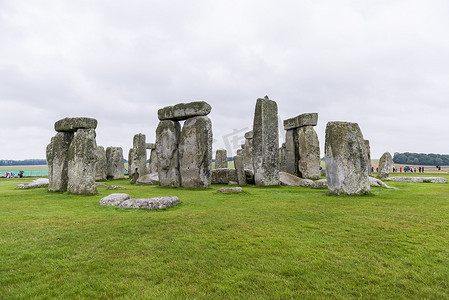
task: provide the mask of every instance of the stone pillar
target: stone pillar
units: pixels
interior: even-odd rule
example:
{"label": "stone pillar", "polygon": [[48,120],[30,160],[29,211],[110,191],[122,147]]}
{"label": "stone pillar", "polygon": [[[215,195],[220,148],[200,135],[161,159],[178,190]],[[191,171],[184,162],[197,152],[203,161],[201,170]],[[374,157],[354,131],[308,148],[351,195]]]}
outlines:
{"label": "stone pillar", "polygon": [[253,129],[253,149],[252,153],[255,184],[259,186],[264,186],[279,185],[279,143],[278,120],[278,110],[276,102],[271,100],[266,95],[265,98],[261,98],[257,99],[254,118]]}
{"label": "stone pillar", "polygon": [[318,117],[318,113],[305,113],[284,121],[284,128],[286,131],[286,148],[285,152],[286,160],[286,172],[307,179],[319,179],[320,156],[319,141],[318,136],[312,126],[317,126]]}
{"label": "stone pillar", "polygon": [[58,132],[52,139],[46,150],[46,154],[48,169],[49,181],[49,185],[48,190],[51,191],[63,192],[67,191],[68,179],[68,158],[69,148],[73,138],[74,133],[70,132]]}
{"label": "stone pillar", "polygon": [[134,136],[133,141],[133,154],[132,169],[128,170],[132,177],[135,173],[137,173],[138,177],[148,174],[147,162],[146,139],[145,135],[140,133]]}
{"label": "stone pillar", "polygon": [[220,150],[216,150],[215,163],[215,169],[226,168],[228,168],[227,155],[227,151],[224,149],[218,149]]}
{"label": "stone pillar", "polygon": [[180,125],[178,121],[166,120],[161,120],[156,130],[156,151],[158,159],[158,173],[161,186],[172,186],[177,187],[181,186],[181,179],[179,169],[179,154],[178,150],[179,138],[181,131]]}
{"label": "stone pillar", "polygon": [[384,179],[388,177],[392,167],[393,161],[391,154],[389,152],[385,152],[381,157],[379,161],[378,171],[377,176],[379,179]]}
{"label": "stone pillar", "polygon": [[131,147],[128,153],[128,174],[131,179],[132,176],[132,172],[131,172],[133,165],[132,167],[133,157],[133,153],[134,149],[132,148]]}
{"label": "stone pillar", "polygon": [[69,149],[68,174],[68,188],[71,193],[78,194],[94,194],[98,192],[95,185],[95,171],[96,157],[95,150],[97,147],[95,138],[96,136],[94,129],[78,129],[73,139]]}
{"label": "stone pillar", "polygon": [[158,171],[158,163],[156,149],[151,149],[150,155],[149,168],[149,173],[157,173]]}
{"label": "stone pillar", "polygon": [[107,165],[106,152],[103,146],[97,146],[95,153],[96,153],[96,159],[95,176],[95,180],[106,180],[107,178],[106,172],[107,168]]}
{"label": "stone pillar", "polygon": [[281,147],[279,149],[279,171],[282,172],[286,172],[286,161],[285,152],[286,146],[284,142]]}
{"label": "stone pillar", "polygon": [[106,151],[107,163],[107,179],[119,179],[124,178],[124,164],[123,151],[121,147],[107,147]]}
{"label": "stone pillar", "polygon": [[241,156],[237,155],[235,156],[234,157],[234,164],[237,175],[238,184],[242,186],[244,186],[247,184],[246,179],[246,177],[243,163],[243,159]]}
{"label": "stone pillar", "polygon": [[373,176],[371,161],[370,150],[370,144],[369,140],[364,140],[367,151],[367,162],[368,172],[368,176]]}
{"label": "stone pillar", "polygon": [[305,126],[298,129],[298,141],[299,158],[298,166],[300,177],[308,179],[320,179],[320,151],[318,135],[317,134],[312,126]]}
{"label": "stone pillar", "polygon": [[210,187],[211,181],[212,146],[212,124],[210,120],[207,116],[198,116],[187,119],[182,129],[179,145],[179,153],[181,182],[183,187],[189,187],[206,188]]}
{"label": "stone pillar", "polygon": [[370,193],[370,187],[368,178],[367,159],[367,155],[366,148],[362,133],[357,123],[341,122],[329,122],[326,127],[325,154],[326,168],[326,172],[329,194],[345,194],[349,195],[362,194]]}
{"label": "stone pillar", "polygon": [[250,131],[245,133],[245,144],[242,146],[243,158],[244,169],[253,170],[253,164],[252,157],[253,145],[252,140],[253,142],[253,131]]}

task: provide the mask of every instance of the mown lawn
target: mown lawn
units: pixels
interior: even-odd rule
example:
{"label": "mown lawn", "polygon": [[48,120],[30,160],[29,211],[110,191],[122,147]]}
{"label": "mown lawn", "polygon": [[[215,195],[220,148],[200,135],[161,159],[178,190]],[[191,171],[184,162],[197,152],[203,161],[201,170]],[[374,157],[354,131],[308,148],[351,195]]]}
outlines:
{"label": "mown lawn", "polygon": [[147,197],[176,194],[182,202],[179,206],[161,211],[130,210],[98,206],[100,198],[117,191],[100,188],[96,196],[79,196],[66,193],[49,193],[43,188],[32,190],[14,190],[16,185],[30,179],[0,179],[0,298],[9,299],[87,298],[98,299],[123,298],[153,298],[244,299],[335,298],[446,299],[449,294],[449,184],[387,182],[400,190],[373,188],[370,196],[329,196],[326,189],[312,189],[296,187],[257,188],[252,186],[245,187],[243,194],[224,195],[215,193],[219,185],[207,190],[130,185],[127,180],[115,180],[106,183],[126,186],[131,197]]}

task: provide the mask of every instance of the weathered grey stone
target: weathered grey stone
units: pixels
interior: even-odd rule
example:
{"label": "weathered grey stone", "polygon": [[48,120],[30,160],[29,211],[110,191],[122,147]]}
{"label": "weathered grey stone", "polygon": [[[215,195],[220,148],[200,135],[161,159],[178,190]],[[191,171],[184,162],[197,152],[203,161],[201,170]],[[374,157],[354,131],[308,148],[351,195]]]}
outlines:
{"label": "weathered grey stone", "polygon": [[103,146],[97,146],[96,151],[95,149],[96,159],[95,176],[95,180],[105,180],[107,179],[107,175],[106,173],[107,169],[107,165],[106,152]]}
{"label": "weathered grey stone", "polygon": [[299,148],[298,129],[291,129],[286,131],[285,144],[285,159],[286,169],[285,167],[286,172],[293,175],[298,176],[300,175],[299,170]]}
{"label": "weathered grey stone", "polygon": [[107,163],[107,169],[106,176],[107,174],[107,179],[119,179],[124,178],[124,164],[123,151],[121,147],[107,147],[106,151]]}
{"label": "weathered grey stone", "polygon": [[276,102],[271,100],[267,97],[257,99],[254,118],[253,129],[253,166],[256,185],[261,186],[279,185],[279,143],[278,120],[278,110]]}
{"label": "weathered grey stone", "polygon": [[147,209],[153,210],[154,209],[162,209],[174,206],[179,204],[180,202],[179,198],[175,196],[160,196],[162,197],[144,198],[139,198],[126,200],[120,203],[118,207],[121,208]]}
{"label": "weathered grey stone", "polygon": [[362,133],[357,123],[341,122],[329,122],[326,127],[325,155],[326,165],[326,172],[329,194],[347,194],[349,195],[370,193],[370,187],[368,179],[367,158],[366,148]]}
{"label": "weathered grey stone", "polygon": [[305,126],[316,126],[318,121],[318,114],[316,113],[305,113],[296,117],[285,120],[284,121],[284,129],[287,130],[298,128]]}
{"label": "weathered grey stone", "polygon": [[243,158],[240,156],[236,155],[235,157],[234,155],[234,165],[236,170],[238,182],[238,184],[243,186],[247,184],[246,179],[246,177],[243,162]]}
{"label": "weathered grey stone", "polygon": [[238,182],[237,172],[236,169],[228,168],[224,168],[220,169],[213,169],[212,172],[212,178],[211,180],[212,184],[227,184],[231,181]]}
{"label": "weathered grey stone", "polygon": [[218,149],[220,150],[216,150],[215,163],[215,168],[218,169],[222,168],[226,168],[228,167],[227,156],[227,151],[224,149]]}
{"label": "weathered grey stone", "polygon": [[117,206],[121,203],[126,200],[131,199],[130,195],[122,193],[113,193],[115,194],[111,194],[105,197],[100,200],[100,205],[103,206]]}
{"label": "weathered grey stone", "polygon": [[238,182],[232,181],[231,181],[227,184],[230,185],[238,185]]}
{"label": "weathered grey stone", "polygon": [[16,188],[17,189],[27,189],[43,187],[47,187],[49,184],[49,179],[47,178],[38,178],[29,183],[21,184],[17,185]]}
{"label": "weathered grey stone", "polygon": [[161,183],[159,181],[158,173],[149,173],[151,174],[147,174],[138,178],[136,183],[141,184],[146,184],[153,185]]}
{"label": "weathered grey stone", "polygon": [[158,171],[160,183],[161,186],[172,186],[177,187],[181,186],[181,179],[179,169],[179,153],[178,149],[180,133],[181,133],[180,125],[178,121],[164,120],[165,121],[160,121],[156,131],[156,151],[158,159]]}
{"label": "weathered grey stone", "polygon": [[298,135],[298,144],[299,160],[298,165],[299,173],[300,177],[307,179],[320,179],[320,151],[318,135],[317,134],[312,126],[304,126],[297,129]]}
{"label": "weathered grey stone", "polygon": [[384,179],[387,180],[403,182],[422,183],[424,182],[437,183],[447,183],[447,179],[446,179],[442,177],[388,177]]}
{"label": "weathered grey stone", "polygon": [[70,132],[58,132],[51,140],[50,144],[46,147],[46,155],[48,168],[49,184],[48,190],[51,191],[65,192],[67,190],[68,180],[68,171],[69,149],[74,136],[74,134]]}
{"label": "weathered grey stone", "polygon": [[68,188],[71,193],[78,194],[94,194],[98,192],[95,185],[95,171],[96,157],[95,150],[97,147],[95,138],[96,136],[94,129],[79,129],[76,133],[69,147],[68,176]]}
{"label": "weathered grey stone", "polygon": [[282,172],[286,172],[286,161],[285,152],[286,146],[284,142],[281,147],[279,149],[279,171]]}
{"label": "weathered grey stone", "polygon": [[180,165],[181,183],[183,187],[209,188],[211,181],[212,159],[212,124],[210,120],[207,116],[198,116],[186,120],[182,129],[179,141],[179,155]]}
{"label": "weathered grey stone", "polygon": [[364,140],[367,151],[367,155],[368,155],[367,159],[368,175],[368,176],[372,176],[373,175],[371,163],[370,147],[370,143],[369,140]]}
{"label": "weathered grey stone", "polygon": [[110,190],[112,189],[116,190],[117,189],[127,189],[126,187],[113,185],[110,185],[106,188]]}
{"label": "weathered grey stone", "polygon": [[156,149],[152,149],[150,153],[149,166],[149,174],[158,172],[158,161],[157,156]]}
{"label": "weathered grey stone", "polygon": [[327,180],[325,179],[321,179],[314,181],[314,186],[312,187],[317,188],[326,188],[328,187],[327,182]]}
{"label": "weathered grey stone", "polygon": [[107,187],[107,185],[101,182],[99,183],[100,182],[96,182],[95,184],[97,188],[102,187]]}
{"label": "weathered grey stone", "polygon": [[253,132],[251,131],[246,133],[245,132],[245,137],[250,136],[250,138],[246,138],[245,143],[242,147],[242,152],[244,167],[246,169],[253,170],[253,161],[252,157],[253,147]]}
{"label": "weathered grey stone", "polygon": [[177,104],[173,106],[169,106],[158,110],[158,116],[159,120],[175,120],[179,121],[198,116],[205,116],[209,114],[211,110],[211,106],[207,103],[203,101],[195,101],[197,102],[183,103]]}
{"label": "weathered grey stone", "polygon": [[388,177],[393,163],[393,160],[391,155],[389,152],[385,152],[381,157],[379,161],[377,177],[380,179],[383,179]]}
{"label": "weathered grey stone", "polygon": [[238,149],[236,153],[237,153],[237,155],[243,156],[243,149]]}
{"label": "weathered grey stone", "polygon": [[131,166],[129,169],[129,173],[132,178],[137,173],[137,177],[145,175],[149,173],[148,169],[147,164],[146,138],[144,134],[139,133],[134,136],[133,141],[133,158]]}
{"label": "weathered grey stone", "polygon": [[56,122],[54,127],[57,132],[75,132],[79,129],[96,129],[97,125],[97,120],[92,118],[82,117],[76,117],[74,118],[65,118],[60,120]]}
{"label": "weathered grey stone", "polygon": [[385,184],[385,183],[378,179],[377,178],[369,177],[369,182],[370,186],[380,186],[390,189],[396,189],[398,188],[391,187]]}
{"label": "weathered grey stone", "polygon": [[281,185],[288,186],[295,186],[310,187],[314,187],[314,182],[312,181],[313,180],[300,178],[294,175],[284,172],[280,172],[279,176]]}
{"label": "weathered grey stone", "polygon": [[156,148],[156,144],[154,143],[146,143],[146,149],[149,150],[155,150]]}
{"label": "weathered grey stone", "polygon": [[239,193],[243,192],[243,189],[240,187],[234,187],[232,188],[221,188],[218,190],[216,191],[219,193]]}
{"label": "weathered grey stone", "polygon": [[131,172],[133,157],[133,150],[134,152],[133,148],[130,148],[130,149],[128,153],[128,174],[131,179],[132,176]]}
{"label": "weathered grey stone", "polygon": [[253,139],[253,131],[249,131],[244,134],[245,139]]}

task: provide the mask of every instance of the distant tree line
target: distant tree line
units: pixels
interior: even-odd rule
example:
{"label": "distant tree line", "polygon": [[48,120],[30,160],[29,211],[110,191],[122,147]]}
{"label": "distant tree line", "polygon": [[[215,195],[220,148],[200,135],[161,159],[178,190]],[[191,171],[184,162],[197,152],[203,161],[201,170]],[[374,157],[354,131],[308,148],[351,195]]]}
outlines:
{"label": "distant tree line", "polygon": [[398,164],[419,165],[429,165],[436,166],[449,165],[449,155],[433,154],[434,153],[429,154],[419,153],[408,153],[410,152],[401,153],[395,152],[393,158],[393,162]]}
{"label": "distant tree line", "polygon": [[0,160],[0,166],[8,166],[27,165],[46,165],[47,163],[45,159],[28,159],[24,160]]}

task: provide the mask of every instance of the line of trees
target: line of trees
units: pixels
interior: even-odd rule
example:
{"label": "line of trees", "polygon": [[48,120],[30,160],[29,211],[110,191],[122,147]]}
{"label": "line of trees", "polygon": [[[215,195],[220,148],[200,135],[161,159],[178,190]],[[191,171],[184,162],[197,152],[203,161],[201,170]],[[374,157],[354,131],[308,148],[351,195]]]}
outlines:
{"label": "line of trees", "polygon": [[24,160],[0,160],[0,166],[8,166],[27,165],[46,165],[47,163],[45,159],[28,159]]}
{"label": "line of trees", "polygon": [[408,153],[410,152],[401,153],[395,152],[393,158],[393,162],[398,164],[419,165],[427,165],[436,166],[449,165],[449,155],[436,154],[430,153],[431,154],[417,153]]}

